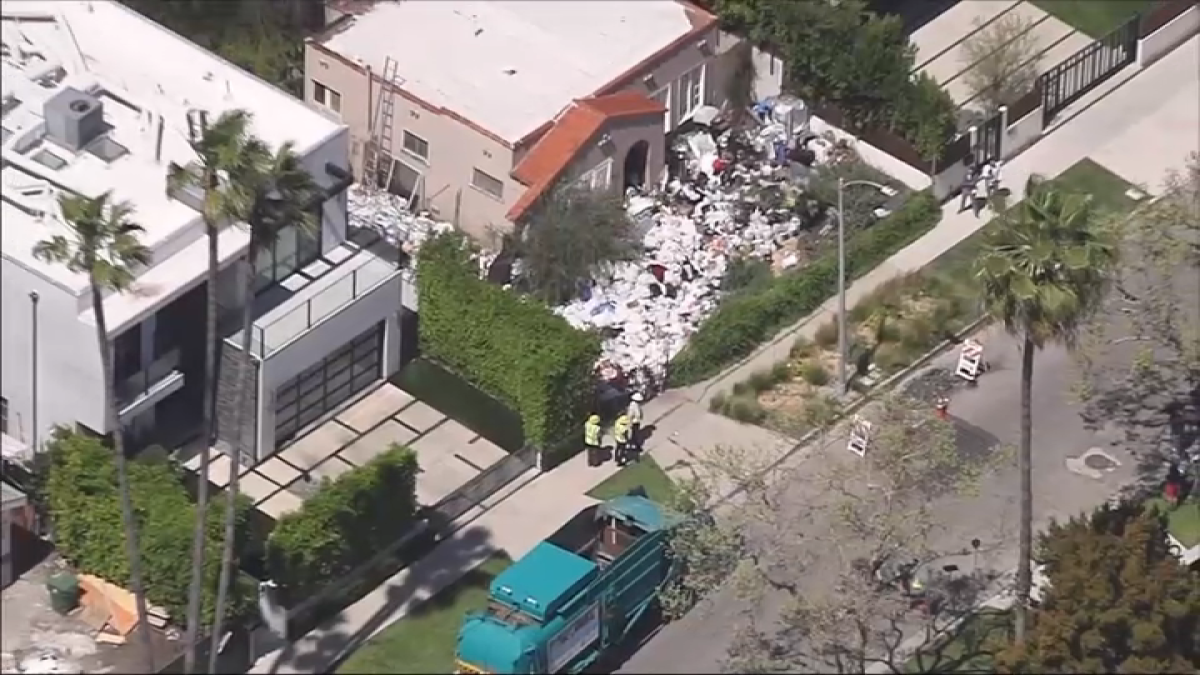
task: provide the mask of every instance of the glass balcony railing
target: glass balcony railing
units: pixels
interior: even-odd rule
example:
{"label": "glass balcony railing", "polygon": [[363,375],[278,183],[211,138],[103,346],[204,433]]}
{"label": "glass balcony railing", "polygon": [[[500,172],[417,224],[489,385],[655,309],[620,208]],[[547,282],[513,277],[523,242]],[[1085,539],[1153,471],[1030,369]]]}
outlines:
{"label": "glass balcony railing", "polygon": [[152,391],[155,386],[166,379],[179,369],[181,360],[181,354],[179,349],[174,349],[159,357],[146,369],[118,383],[115,388],[117,401],[119,410],[124,410],[134,403],[141,397]]}
{"label": "glass balcony railing", "polygon": [[395,263],[362,250],[358,255],[321,277],[257,320],[252,328],[252,352],[263,359],[331,316],[355,300],[397,276],[401,272]]}

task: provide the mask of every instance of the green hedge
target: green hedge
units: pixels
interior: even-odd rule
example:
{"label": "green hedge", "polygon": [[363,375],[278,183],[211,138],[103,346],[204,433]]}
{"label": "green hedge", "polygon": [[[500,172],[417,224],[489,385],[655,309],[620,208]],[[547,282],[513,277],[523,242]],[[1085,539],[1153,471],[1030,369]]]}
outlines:
{"label": "green hedge", "polygon": [[416,455],[411,449],[393,444],[389,449],[363,466],[348,471],[332,481],[324,479],[318,491],[297,510],[281,516],[267,541],[266,563],[270,577],[278,584],[290,605],[318,593],[331,582],[346,575],[393,544],[413,527],[418,509],[416,486],[418,467]]}
{"label": "green hedge", "polygon": [[[116,469],[111,450],[95,438],[59,428],[39,459],[46,473],[40,488],[54,526],[56,548],[78,570],[130,589],[130,572],[125,542]],[[139,531],[143,576],[148,602],[164,607],[178,623],[185,619],[191,572],[191,554],[195,509],[180,470],[172,463],[132,461],[128,465],[131,493]],[[216,494],[207,513],[208,540],[202,613],[205,622],[212,621],[223,540],[224,498]],[[230,616],[243,617],[254,607],[255,591],[239,583],[230,594]],[[249,501],[240,501],[240,537],[244,545]]]}
{"label": "green hedge", "polygon": [[[837,289],[838,261],[835,252],[824,256],[794,273],[784,274],[760,290],[729,297],[700,327],[670,366],[671,386],[687,386],[719,374],[723,369],[743,358],[782,329],[817,310]],[[847,241],[847,274],[855,279],[881,264],[889,257],[933,228],[941,218],[940,205],[930,193],[924,191],[913,195],[898,211]]]}
{"label": "green hedge", "polygon": [[578,433],[594,395],[593,368],[602,351],[599,336],[577,330],[549,309],[480,279],[462,236],[451,233],[425,243],[418,256],[417,277],[420,296],[419,336],[422,354],[448,367],[478,388],[511,406],[521,418],[525,440],[544,447]]}

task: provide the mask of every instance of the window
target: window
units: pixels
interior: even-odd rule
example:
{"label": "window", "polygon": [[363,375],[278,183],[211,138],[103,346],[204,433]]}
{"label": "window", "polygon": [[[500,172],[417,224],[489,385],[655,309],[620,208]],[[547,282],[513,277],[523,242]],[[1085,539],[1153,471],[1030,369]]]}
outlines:
{"label": "window", "polygon": [[110,163],[129,153],[129,151],[126,147],[106,136],[105,136],[92,143],[87,150],[92,154],[103,161]]}
{"label": "window", "polygon": [[668,85],[650,95],[652,99],[662,104],[666,109],[664,116],[664,131],[669,132],[672,126],[672,118],[670,88]]}
{"label": "window", "polygon": [[680,119],[686,119],[698,108],[704,103],[704,90],[705,66],[702,65],[683,75],[679,81],[679,94],[680,104],[679,109]]}
{"label": "window", "polygon": [[129,328],[119,335],[113,342],[113,362],[115,383],[119,387],[129,378],[142,371],[142,327],[140,323]]}
{"label": "window", "polygon": [[315,102],[331,110],[340,114],[341,110],[341,94],[318,82],[313,79],[313,98]]}
{"label": "window", "polygon": [[8,402],[6,398],[0,396],[0,433],[7,434],[8,432]]}
{"label": "window", "polygon": [[258,250],[255,262],[256,272],[256,283],[255,292],[259,293],[273,284],[281,282],[298,270],[307,266],[320,256],[320,232],[303,230],[294,225],[282,229],[274,242]]}
{"label": "window", "polygon": [[61,158],[45,149],[42,149],[32,156],[32,160],[52,170],[58,170],[66,166],[67,162]]}
{"label": "window", "polygon": [[600,164],[581,175],[576,182],[577,186],[593,191],[606,191],[611,187],[612,171],[613,163],[611,159],[606,159]]}
{"label": "window", "polygon": [[502,181],[476,168],[473,172],[472,182],[472,186],[489,195],[497,199],[502,199],[504,186]]}
{"label": "window", "polygon": [[429,145],[426,140],[406,130],[403,133],[403,149],[410,154],[423,160],[429,161]]}

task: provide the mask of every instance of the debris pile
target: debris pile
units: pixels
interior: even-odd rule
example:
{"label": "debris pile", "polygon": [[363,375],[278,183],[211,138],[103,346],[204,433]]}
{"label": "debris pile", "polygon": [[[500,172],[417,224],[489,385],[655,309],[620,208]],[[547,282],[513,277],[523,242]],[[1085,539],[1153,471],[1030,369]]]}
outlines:
{"label": "debris pile", "polygon": [[378,233],[389,243],[411,256],[415,254],[423,243],[434,236],[452,230],[452,225],[435,219],[425,212],[414,213],[408,209],[406,199],[385,191],[369,191],[356,184],[348,190],[348,227],[363,229]]}
{"label": "debris pile", "polygon": [[811,249],[811,238],[800,236],[809,230],[820,234],[827,229],[825,207],[805,194],[805,186],[814,167],[829,159],[834,143],[809,132],[807,108],[798,99],[784,97],[755,106],[760,125],[751,131],[723,128],[721,120],[705,115],[712,123],[681,130],[673,147],[675,158],[664,190],[650,195],[630,189],[627,206],[646,253],[641,261],[614,264],[597,276],[581,298],[555,310],[577,328],[598,330],[605,336],[603,357],[596,369],[602,380],[641,390],[656,391],[662,386],[668,362],[684,348],[687,340],[717,305],[727,267],[733,258],[751,257],[769,261],[777,272],[801,264]]}

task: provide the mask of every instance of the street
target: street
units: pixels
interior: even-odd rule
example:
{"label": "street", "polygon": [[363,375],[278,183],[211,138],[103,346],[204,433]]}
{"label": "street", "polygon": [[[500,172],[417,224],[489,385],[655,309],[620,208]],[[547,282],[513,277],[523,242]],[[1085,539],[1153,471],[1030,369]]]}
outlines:
{"label": "street", "polygon": [[[1134,477],[1134,461],[1111,441],[1117,436],[1086,430],[1070,390],[1077,377],[1073,357],[1061,346],[1050,346],[1037,355],[1033,405],[1035,431],[1033,460],[1035,529],[1041,529],[1054,518],[1066,518],[1100,504]],[[967,551],[973,538],[982,540],[977,565],[1002,573],[1015,567],[1018,518],[1018,482],[1014,456],[1009,456],[1002,467],[984,478],[977,495],[949,497],[938,502],[939,521],[945,528],[931,543],[936,550]],[[992,368],[975,388],[958,387],[951,396],[950,415],[966,429],[960,440],[974,445],[983,444],[998,450],[1015,447],[1019,439],[1019,355],[1016,340],[993,326],[980,336]],[[666,626],[617,672],[715,672],[720,669],[742,604],[727,588],[684,618]],[[1068,460],[1078,460],[1092,448],[1099,448],[1120,464],[1098,472],[1097,478],[1082,475],[1068,466]],[[936,359],[928,369],[952,369],[958,354],[949,352]],[[953,560],[968,570],[976,561],[968,555],[965,561]],[[838,439],[821,450],[834,451],[844,446]],[[802,462],[820,459],[820,452],[798,460]]]}

